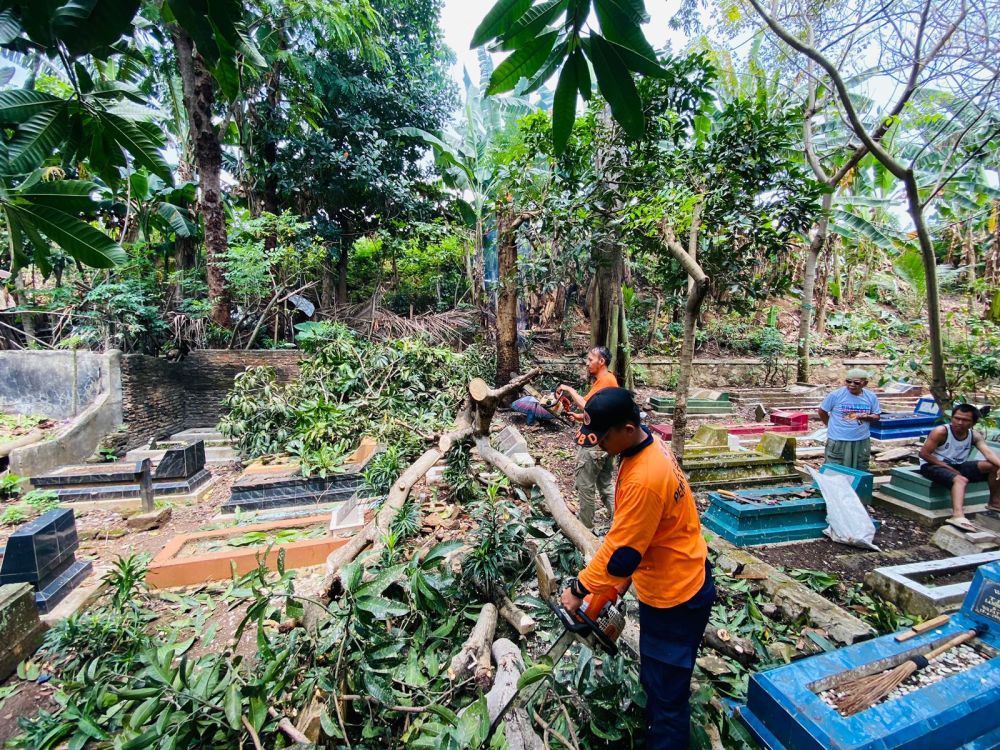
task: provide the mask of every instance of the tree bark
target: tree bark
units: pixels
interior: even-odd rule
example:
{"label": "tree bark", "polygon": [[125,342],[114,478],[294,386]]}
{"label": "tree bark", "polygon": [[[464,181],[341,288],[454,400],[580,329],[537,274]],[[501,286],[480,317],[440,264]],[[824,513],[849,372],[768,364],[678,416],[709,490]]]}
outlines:
{"label": "tree bark", "polygon": [[337,304],[344,305],[348,303],[347,285],[347,278],[350,248],[350,243],[349,238],[342,235],[340,238],[340,250],[337,262]]}
{"label": "tree bark", "polygon": [[987,285],[986,296],[986,306],[984,312],[984,317],[994,322],[1000,322],[1000,199],[994,199],[992,203],[992,218],[994,227],[991,248],[987,255],[984,279]]}
{"label": "tree bark", "polygon": [[510,207],[504,207],[499,214],[497,232],[499,287],[496,321],[497,339],[497,368],[496,385],[506,385],[520,369],[519,352],[517,342],[518,275],[516,230],[523,223],[536,214],[524,212],[515,215]]}
{"label": "tree bark", "polygon": [[469,677],[473,677],[477,687],[482,690],[487,690],[492,683],[494,673],[490,655],[498,618],[498,609],[493,603],[487,603],[482,608],[472,631],[460,650],[451,660],[448,671],[448,677],[453,683],[462,682]]}
{"label": "tree bark", "polygon": [[[494,722],[500,715],[503,709],[518,691],[517,684],[524,666],[519,647],[508,639],[499,639],[493,645],[492,652],[497,665],[497,676],[492,689],[485,695],[490,723]],[[508,749],[513,750],[543,750],[544,746],[540,738],[535,734],[525,708],[509,710],[503,719]]]}
{"label": "tree bark", "polygon": [[827,236],[828,216],[832,203],[833,193],[825,193],[822,199],[822,208],[823,214],[817,223],[815,233],[807,250],[802,289],[802,302],[800,316],[797,355],[797,382],[808,383],[810,375],[810,331],[812,324],[812,315],[814,307],[815,286],[818,260],[823,249]]}
{"label": "tree bark", "polygon": [[230,298],[221,262],[228,249],[227,232],[223,208],[221,184],[222,152],[219,135],[212,120],[215,97],[213,80],[188,33],[179,27],[173,27],[172,32],[175,44],[185,103],[199,176],[200,208],[204,221],[208,294],[212,306],[210,316],[217,325],[228,327],[231,323]]}

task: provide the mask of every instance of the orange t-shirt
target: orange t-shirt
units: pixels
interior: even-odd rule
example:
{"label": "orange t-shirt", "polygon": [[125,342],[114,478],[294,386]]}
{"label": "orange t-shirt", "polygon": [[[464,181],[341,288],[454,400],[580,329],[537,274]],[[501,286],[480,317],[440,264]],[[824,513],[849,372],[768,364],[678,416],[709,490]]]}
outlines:
{"label": "orange t-shirt", "polygon": [[596,554],[579,576],[580,581],[590,592],[602,592],[624,581],[630,569],[638,600],[652,607],[667,608],[686,602],[699,591],[704,582],[707,551],[694,498],[687,480],[671,453],[658,437],[653,437],[651,443],[634,454],[622,457],[615,493],[615,508],[612,526]]}
{"label": "orange t-shirt", "polygon": [[598,392],[606,388],[617,388],[619,385],[615,375],[611,372],[606,370],[596,378],[594,384],[583,398],[586,402]]}

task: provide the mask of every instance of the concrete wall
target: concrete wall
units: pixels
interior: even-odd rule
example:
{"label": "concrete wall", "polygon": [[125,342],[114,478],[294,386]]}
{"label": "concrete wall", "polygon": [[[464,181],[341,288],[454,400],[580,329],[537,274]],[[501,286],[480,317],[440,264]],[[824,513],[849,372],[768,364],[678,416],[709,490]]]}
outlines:
{"label": "concrete wall", "polygon": [[270,366],[276,370],[280,382],[288,382],[298,375],[298,362],[303,354],[297,350],[262,351],[218,350],[196,350],[178,362],[142,355],[128,355],[122,358],[123,417],[128,431],[115,447],[126,450],[188,428],[214,426],[220,418],[221,405],[236,376],[252,366]]}
{"label": "concrete wall", "polygon": [[93,404],[104,390],[104,381],[108,375],[108,355],[86,351],[0,351],[0,409],[14,413],[39,415],[61,420],[76,416]]}
{"label": "concrete wall", "polygon": [[[765,385],[765,379],[768,374],[766,366],[759,358],[698,359],[693,361],[692,386],[711,388],[739,388]],[[872,382],[877,383],[882,372],[888,365],[888,360],[849,358],[838,360],[817,359],[810,364],[812,384],[829,385],[841,383],[846,370],[855,367],[864,368],[872,374]],[[672,387],[679,372],[676,357],[639,357],[634,360],[643,384],[655,387]],[[795,359],[782,360],[769,385],[784,386],[795,382],[796,368]],[[583,358],[544,359],[541,364],[578,373],[579,378],[584,376]]]}
{"label": "concrete wall", "polygon": [[[61,466],[80,463],[92,455],[104,436],[115,431],[122,424],[122,388],[120,370],[121,352],[114,351],[103,354],[85,353],[100,360],[95,367],[100,377],[89,387],[96,391],[96,397],[55,436],[11,451],[9,455],[9,466],[12,473],[26,477],[47,473]],[[64,385],[54,379],[67,376],[59,358],[46,358],[51,367],[49,377],[40,377],[34,382],[36,388],[52,390],[57,396],[51,397],[44,393],[24,394],[23,401],[33,398],[38,404],[57,401]],[[7,354],[26,356],[40,354],[72,354],[68,352],[8,352]],[[20,372],[28,372],[32,368],[24,367]]]}

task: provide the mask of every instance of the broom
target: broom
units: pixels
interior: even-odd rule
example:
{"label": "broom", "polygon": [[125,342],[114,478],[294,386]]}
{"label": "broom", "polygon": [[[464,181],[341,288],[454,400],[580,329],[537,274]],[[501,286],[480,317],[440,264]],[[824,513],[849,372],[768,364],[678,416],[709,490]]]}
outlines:
{"label": "broom", "polygon": [[870,707],[886,696],[909,677],[945,652],[987,632],[988,626],[980,625],[974,629],[962,632],[943,644],[926,653],[911,657],[894,668],[850,681],[840,697],[834,699],[834,703],[843,715],[850,716]]}

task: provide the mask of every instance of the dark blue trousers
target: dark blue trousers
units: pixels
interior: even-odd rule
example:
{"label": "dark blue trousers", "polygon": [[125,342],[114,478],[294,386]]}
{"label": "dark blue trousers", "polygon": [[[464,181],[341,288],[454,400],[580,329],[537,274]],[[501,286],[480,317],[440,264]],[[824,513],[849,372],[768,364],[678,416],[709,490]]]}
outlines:
{"label": "dark blue trousers", "polygon": [[708,622],[715,594],[710,568],[707,564],[705,582],[699,592],[687,602],[670,608],[656,608],[640,603],[640,680],[646,693],[647,750],[687,750],[690,738],[690,683],[697,651]]}

